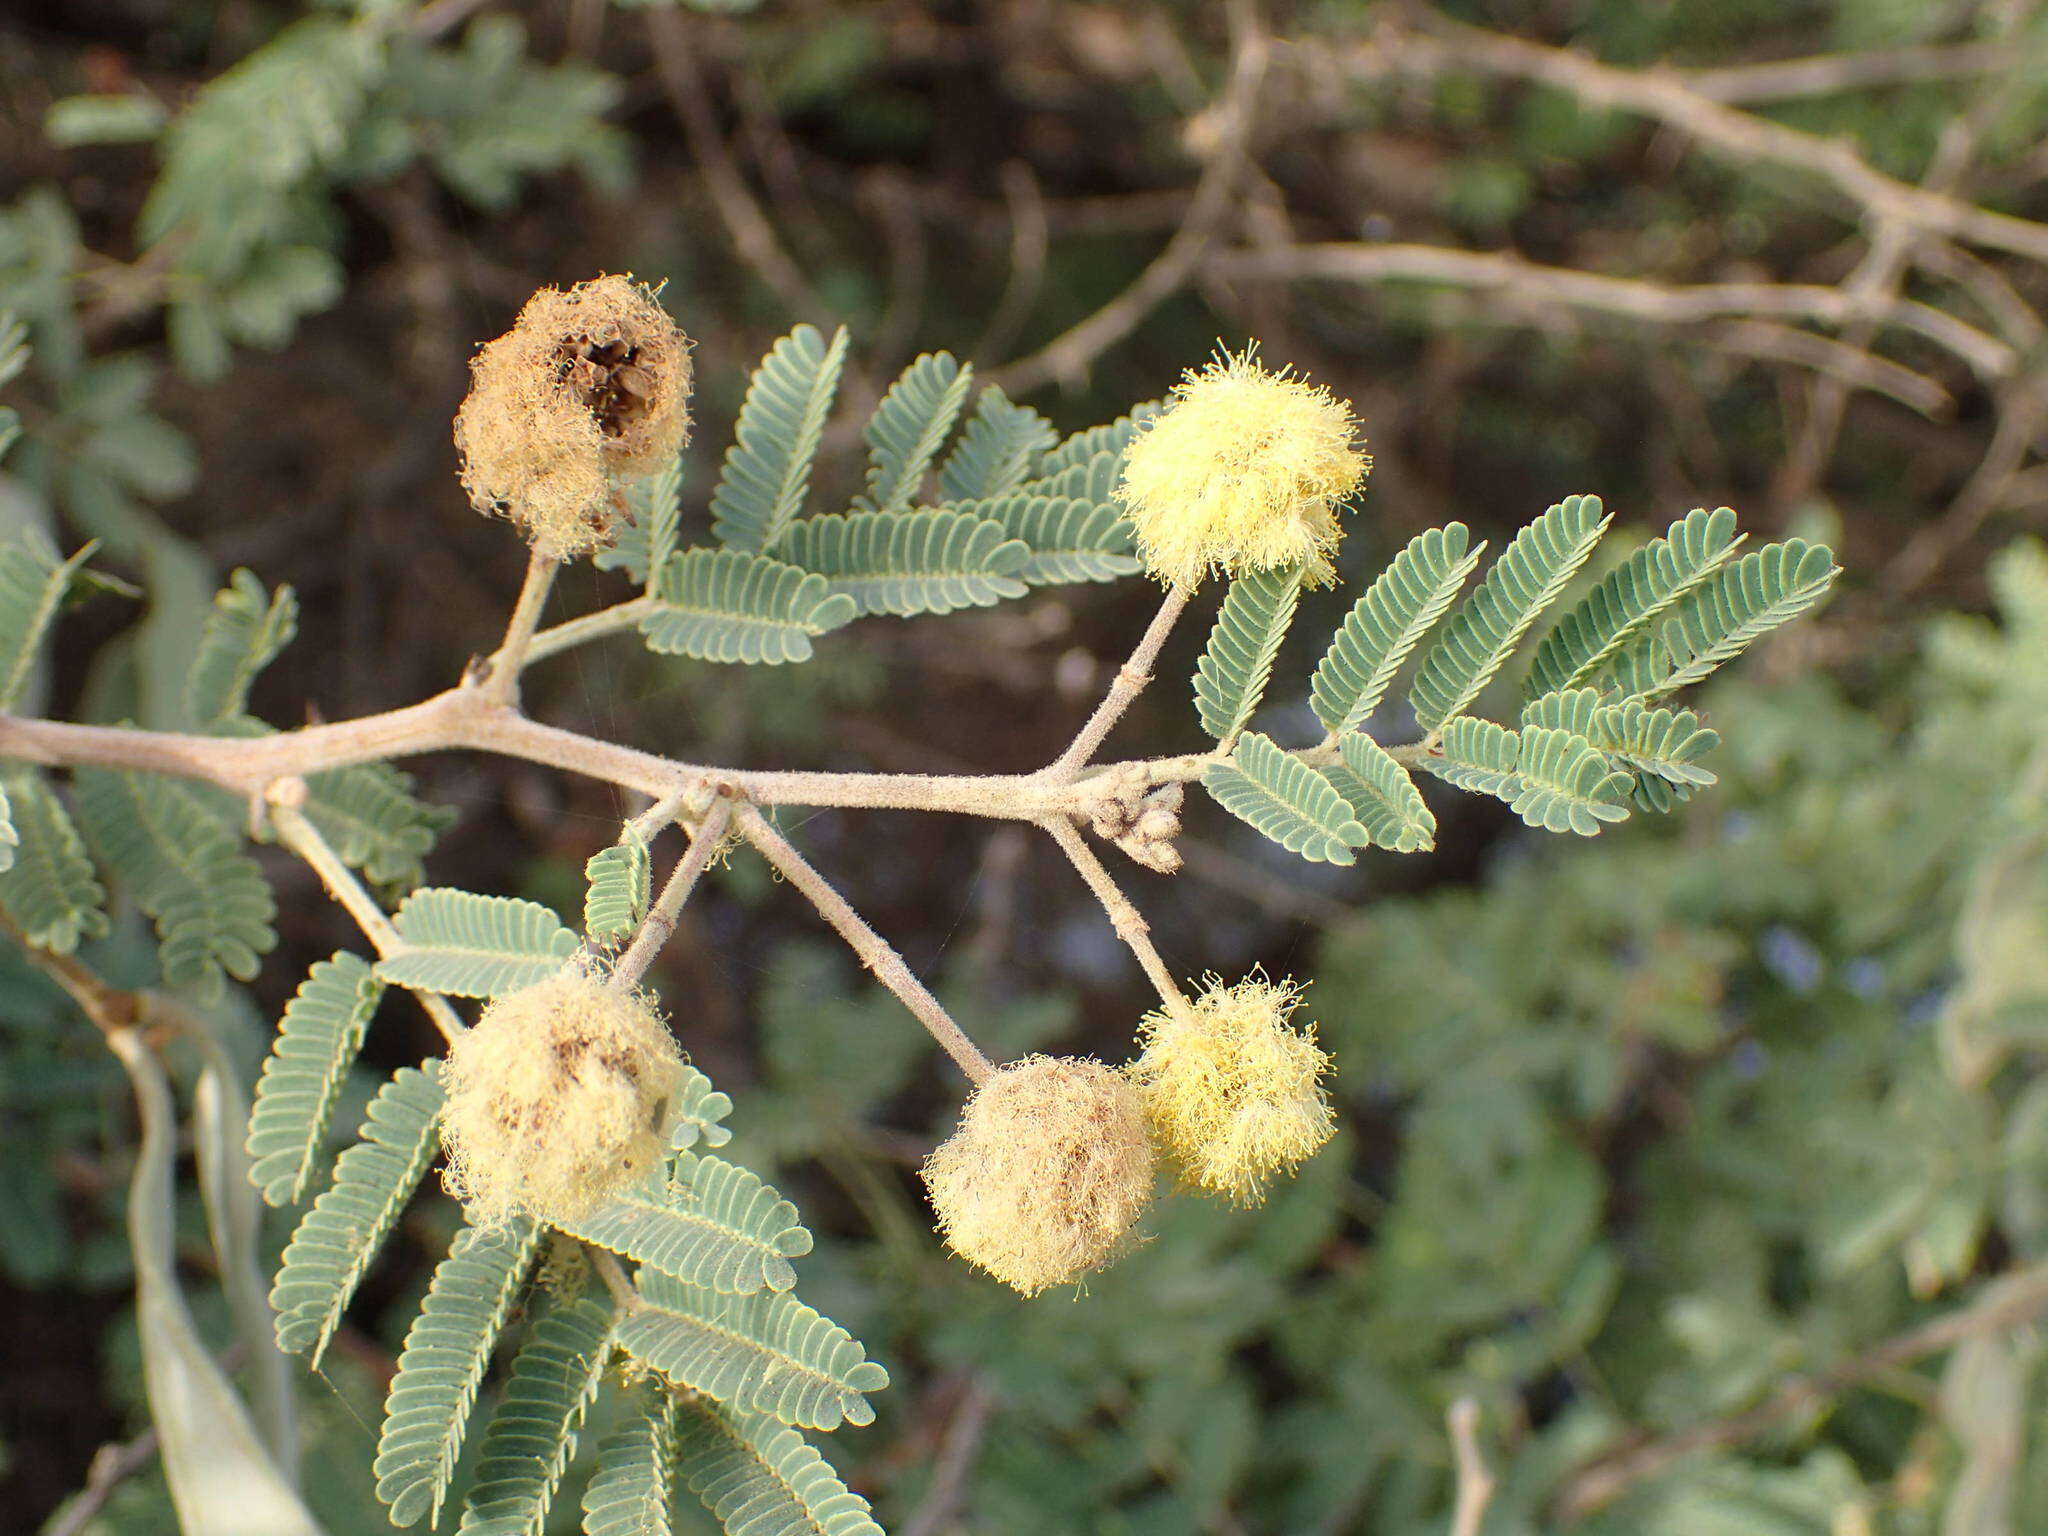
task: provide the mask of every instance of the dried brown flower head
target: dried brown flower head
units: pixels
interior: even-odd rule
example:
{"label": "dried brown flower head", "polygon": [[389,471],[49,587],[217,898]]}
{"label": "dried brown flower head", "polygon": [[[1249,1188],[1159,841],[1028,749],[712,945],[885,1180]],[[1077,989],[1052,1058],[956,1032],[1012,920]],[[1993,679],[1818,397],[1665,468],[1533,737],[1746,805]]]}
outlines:
{"label": "dried brown flower head", "polygon": [[957,1253],[1028,1297],[1096,1270],[1114,1258],[1153,1194],[1154,1159],[1136,1092],[1121,1075],[1096,1061],[1035,1055],[1005,1066],[980,1085],[964,1107],[959,1128],[925,1162],[924,1176],[943,1235]]}
{"label": "dried brown flower head", "polygon": [[609,542],[615,517],[615,486],[663,469],[689,437],[690,346],[648,289],[614,274],[563,290],[542,287],[528,302],[510,331],[483,346],[472,361],[472,386],[455,419],[455,441],[462,458],[462,482],[477,510],[513,519],[539,551],[563,560]]}
{"label": "dried brown flower head", "polygon": [[682,1055],[664,1022],[645,1002],[584,975],[569,975],[542,982],[493,1000],[476,1025],[448,1051],[442,1136],[450,1157],[445,1182],[481,1226],[519,1212],[549,1221],[572,1222],[648,1175],[666,1149],[681,1079]]}

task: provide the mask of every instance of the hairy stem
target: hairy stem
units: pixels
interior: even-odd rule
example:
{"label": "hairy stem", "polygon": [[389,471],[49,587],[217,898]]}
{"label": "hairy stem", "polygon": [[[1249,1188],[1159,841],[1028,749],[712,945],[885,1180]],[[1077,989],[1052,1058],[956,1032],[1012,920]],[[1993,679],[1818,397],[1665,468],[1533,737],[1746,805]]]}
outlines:
{"label": "hairy stem", "polygon": [[537,549],[532,552],[505,635],[497,651],[489,659],[481,686],[486,699],[508,707],[517,705],[519,674],[527,659],[539,621],[558,568],[558,562]]}
{"label": "hairy stem", "polygon": [[1478,1441],[1479,1403],[1471,1397],[1460,1397],[1449,1406],[1446,1419],[1456,1462],[1456,1489],[1454,1510],[1449,1536],[1479,1536],[1486,1513],[1496,1490],[1496,1479],[1486,1462]]}
{"label": "hairy stem", "polygon": [[1170,1011],[1181,1012],[1189,1007],[1186,999],[1149,936],[1149,924],[1135,908],[1071,821],[1055,816],[1040,823],[1061,848],[1105,910],[1118,937],[1130,949]]}
{"label": "hairy stem", "polygon": [[657,599],[644,595],[550,627],[535,634],[525,653],[526,664],[530,664],[585,643],[636,627],[642,619],[660,609]]}
{"label": "hairy stem", "polygon": [[[300,780],[279,781],[266,794],[270,822],[280,841],[313,869],[332,898],[346,910],[380,955],[386,957],[408,947],[382,909],[294,801],[303,799],[304,786]],[[466,1027],[451,1005],[441,994],[409,988],[447,1041],[452,1043],[466,1032]]]}
{"label": "hairy stem", "polygon": [[735,813],[739,830],[790,883],[798,888],[858,955],[863,963],[917,1018],[977,1086],[987,1080],[996,1069],[889,944],[877,934],[834,887],[751,805],[741,804]]}
{"label": "hairy stem", "polygon": [[692,833],[690,844],[647,913],[630,945],[614,964],[609,984],[615,990],[628,991],[640,980],[674,930],[678,915],[716,851],[731,818],[731,801],[721,798]]}
{"label": "hairy stem", "polygon": [[1157,613],[1092,715],[1060,757],[1047,769],[1047,776],[1062,782],[1071,781],[1089,761],[1124,713],[1151,679],[1151,670],[1166,639],[1193,594],[1190,588],[1176,584],[1168,589]]}

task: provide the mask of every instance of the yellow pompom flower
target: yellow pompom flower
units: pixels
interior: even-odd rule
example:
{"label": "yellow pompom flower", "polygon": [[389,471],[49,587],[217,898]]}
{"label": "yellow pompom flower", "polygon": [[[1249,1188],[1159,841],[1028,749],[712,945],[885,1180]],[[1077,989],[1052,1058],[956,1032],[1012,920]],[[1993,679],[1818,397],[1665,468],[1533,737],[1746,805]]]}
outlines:
{"label": "yellow pompom flower", "polygon": [[1167,408],[1129,444],[1117,496],[1134,528],[1139,552],[1151,573],[1167,584],[1194,587],[1212,569],[1228,574],[1302,565],[1311,585],[1332,579],[1331,555],[1339,539],[1337,505],[1358,490],[1370,469],[1370,459],[1354,445],[1356,425],[1348,405],[1287,371],[1268,372],[1249,349],[1185,374]]}
{"label": "yellow pompom flower", "polygon": [[1152,1198],[1154,1157],[1137,1094],[1121,1074],[1093,1060],[1034,1055],[1000,1068],[977,1088],[965,1105],[957,1131],[931,1154],[922,1171],[942,1233],[956,1253],[1028,1297],[1101,1268],[1123,1250],[1129,1230]]}
{"label": "yellow pompom flower", "polygon": [[514,1214],[571,1224],[620,1192],[645,1180],[667,1150],[682,1074],[682,1053],[661,1017],[638,996],[613,990],[594,977],[569,974],[498,997],[449,1051],[444,1076],[447,1094],[440,1130],[450,1159],[444,1181],[476,1225],[490,1225]]}
{"label": "yellow pompom flower", "polygon": [[1299,1005],[1299,988],[1291,982],[1274,984],[1257,974],[1229,988],[1214,978],[1193,1005],[1149,1014],[1141,1027],[1144,1051],[1129,1069],[1155,1134],[1192,1184],[1247,1205],[1259,1202],[1272,1176],[1296,1166],[1332,1137],[1335,1119],[1319,1082],[1330,1060],[1315,1042],[1313,1024],[1297,1029],[1286,1022]]}

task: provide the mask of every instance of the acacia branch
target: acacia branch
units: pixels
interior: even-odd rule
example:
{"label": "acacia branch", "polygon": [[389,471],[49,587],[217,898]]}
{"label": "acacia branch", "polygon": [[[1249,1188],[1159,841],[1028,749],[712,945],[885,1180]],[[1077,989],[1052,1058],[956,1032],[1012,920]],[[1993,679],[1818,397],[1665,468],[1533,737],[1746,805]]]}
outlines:
{"label": "acacia branch", "polygon": [[1741,1443],[1770,1428],[1779,1419],[1823,1403],[1864,1382],[1970,1339],[2026,1324],[2048,1307],[2048,1264],[2037,1264],[1990,1283],[1972,1302],[1902,1333],[1831,1370],[1789,1380],[1759,1405],[1731,1417],[1700,1424],[1659,1440],[1641,1440],[1593,1459],[1567,1481],[1555,1504],[1558,1517],[1569,1526],[1606,1506],[1634,1484],[1658,1474],[1686,1456]]}
{"label": "acacia branch", "polygon": [[1637,70],[1610,66],[1580,53],[1464,25],[1420,5],[1408,8],[1409,24],[1387,26],[1365,49],[1365,61],[1433,74],[1466,69],[1546,84],[1592,104],[1642,115],[1682,132],[1704,148],[1744,166],[1773,165],[1829,183],[1867,217],[1896,220],[1933,237],[1959,239],[2048,263],[2048,225],[1992,212],[1950,195],[1896,180],[1871,166],[1848,141],[1811,134],[1726,105],[1668,69]]}
{"label": "acacia branch", "polygon": [[1133,905],[1071,821],[1057,816],[1041,823],[1068,858],[1106,912],[1117,935],[1137,959],[1168,1009],[1177,1012],[1187,1009],[1186,999],[1149,936],[1149,924]]}
{"label": "acacia branch", "polygon": [[976,1085],[986,1082],[996,1069],[891,945],[881,938],[840,893],[751,805],[741,804],[735,815],[739,830],[790,883],[798,888],[856,953],[864,964],[920,1021]]}
{"label": "acacia branch", "polygon": [[1069,781],[1078,775],[1137,696],[1148,685],[1160,650],[1190,599],[1192,589],[1178,584],[1169,587],[1147,630],[1113,680],[1102,701],[1061,756],[1045,770],[1048,777],[1057,781]]}
{"label": "acacia branch", "polygon": [[644,918],[632,942],[613,965],[609,984],[615,989],[630,990],[644,974],[675,929],[678,915],[716,852],[730,821],[731,801],[721,798],[690,834],[690,844]]}

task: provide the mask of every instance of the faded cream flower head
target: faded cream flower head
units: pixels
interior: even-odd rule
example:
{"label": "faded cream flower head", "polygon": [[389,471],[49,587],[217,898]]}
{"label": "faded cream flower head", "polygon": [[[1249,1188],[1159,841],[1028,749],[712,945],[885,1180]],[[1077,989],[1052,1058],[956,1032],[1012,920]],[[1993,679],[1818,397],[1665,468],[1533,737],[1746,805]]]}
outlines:
{"label": "faded cream flower head", "polygon": [[1212,569],[1228,574],[1303,565],[1311,585],[1332,579],[1331,556],[1340,536],[1337,505],[1358,490],[1370,469],[1370,458],[1353,445],[1357,427],[1348,405],[1287,371],[1267,372],[1250,347],[1243,354],[1222,354],[1203,369],[1185,374],[1169,406],[1129,444],[1117,496],[1134,528],[1139,552],[1151,574],[1170,585],[1193,587]]}
{"label": "faded cream flower head", "polygon": [[450,1159],[444,1181],[477,1225],[489,1225],[515,1213],[571,1224],[628,1187],[644,1181],[667,1149],[681,1082],[683,1058],[667,1026],[648,1004],[586,975],[557,977],[497,998],[448,1052],[441,1132]]}
{"label": "faded cream flower head", "polygon": [[1256,974],[1228,988],[1215,978],[1189,1008],[1156,1011],[1142,1023],[1143,1053],[1129,1068],[1154,1131],[1191,1183],[1244,1204],[1259,1203],[1272,1176],[1296,1166],[1332,1137],[1335,1119],[1319,1082],[1330,1060],[1315,1042],[1313,1024],[1297,1029],[1286,1023],[1299,1004],[1299,988],[1291,982],[1275,984]]}
{"label": "faded cream flower head", "polygon": [[472,386],[455,419],[455,441],[462,458],[462,482],[477,510],[513,519],[538,552],[563,560],[610,542],[614,532],[615,487],[664,469],[687,440],[692,376],[689,345],[650,290],[624,276],[608,275],[567,289],[541,288],[526,304],[511,331],[485,344],[472,361]]}
{"label": "faded cream flower head", "polygon": [[1136,1092],[1122,1075],[1094,1060],[1033,1055],[999,1069],[977,1088],[964,1107],[959,1128],[929,1157],[922,1172],[943,1234],[956,1253],[1028,1297],[1101,1268],[1122,1251],[1130,1228],[1151,1200],[1155,1161]]}

